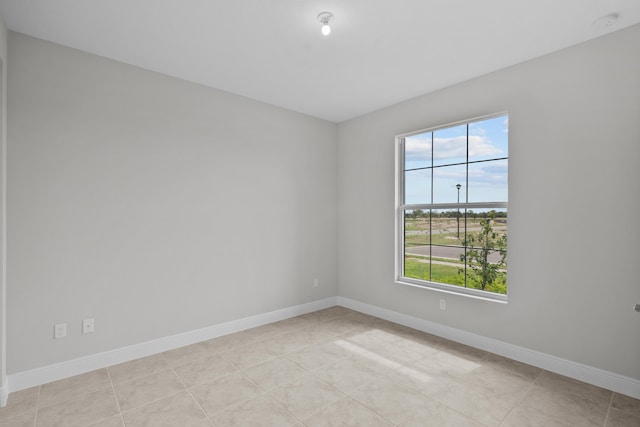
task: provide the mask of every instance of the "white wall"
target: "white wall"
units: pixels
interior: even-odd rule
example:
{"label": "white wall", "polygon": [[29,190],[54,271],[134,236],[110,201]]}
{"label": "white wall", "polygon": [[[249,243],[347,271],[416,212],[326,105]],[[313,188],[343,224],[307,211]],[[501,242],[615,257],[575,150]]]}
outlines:
{"label": "white wall", "polygon": [[4,405],[6,402],[6,395],[8,391],[6,385],[6,272],[6,235],[5,231],[6,209],[6,84],[7,44],[7,29],[1,16],[0,19],[0,404]]}
{"label": "white wall", "polygon": [[[9,33],[8,154],[8,370],[10,374],[117,348],[336,295],[337,210],[337,125],[11,32]],[[83,336],[79,333],[82,318],[95,317],[96,333]],[[53,324],[68,322],[68,337],[53,341]],[[320,278],[320,287],[312,287],[314,277]]]}
{"label": "white wall", "polygon": [[[640,380],[640,313],[633,312],[632,304],[640,302],[639,249],[640,165],[640,25],[604,37],[339,124],[339,267],[338,271],[339,295],[381,307],[630,377]],[[394,135],[505,110],[510,112],[509,297],[507,305],[394,284]],[[447,299],[447,311],[439,311],[440,298]]]}

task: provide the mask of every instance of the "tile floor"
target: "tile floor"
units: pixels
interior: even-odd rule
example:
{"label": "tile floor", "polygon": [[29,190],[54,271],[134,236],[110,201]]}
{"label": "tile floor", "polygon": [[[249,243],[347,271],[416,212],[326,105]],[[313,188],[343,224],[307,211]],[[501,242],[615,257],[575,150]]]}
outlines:
{"label": "tile floor", "polygon": [[168,426],[367,426],[573,426],[640,426],[640,401],[517,362],[340,307],[323,310],[36,387],[10,394],[7,407],[0,409],[0,427],[91,426],[99,427]]}

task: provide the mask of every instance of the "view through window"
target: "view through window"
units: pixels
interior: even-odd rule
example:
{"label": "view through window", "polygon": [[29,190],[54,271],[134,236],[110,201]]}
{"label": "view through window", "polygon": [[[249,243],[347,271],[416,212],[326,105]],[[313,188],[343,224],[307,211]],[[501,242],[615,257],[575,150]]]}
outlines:
{"label": "view through window", "polygon": [[507,287],[508,163],[508,114],[502,114],[398,137],[398,238],[397,280],[405,283],[445,289],[463,293],[476,294],[496,299],[506,299]]}

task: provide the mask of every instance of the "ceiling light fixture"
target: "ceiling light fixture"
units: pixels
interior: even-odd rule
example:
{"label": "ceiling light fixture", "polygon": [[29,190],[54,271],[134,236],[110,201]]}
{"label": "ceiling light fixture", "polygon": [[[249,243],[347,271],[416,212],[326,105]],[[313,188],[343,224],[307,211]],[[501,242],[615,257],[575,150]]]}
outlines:
{"label": "ceiling light fixture", "polygon": [[321,30],[323,35],[327,36],[328,35],[329,35],[331,31],[331,27],[329,25],[330,20],[333,18],[333,14],[329,12],[321,12],[317,17],[320,22],[321,22],[322,26]]}

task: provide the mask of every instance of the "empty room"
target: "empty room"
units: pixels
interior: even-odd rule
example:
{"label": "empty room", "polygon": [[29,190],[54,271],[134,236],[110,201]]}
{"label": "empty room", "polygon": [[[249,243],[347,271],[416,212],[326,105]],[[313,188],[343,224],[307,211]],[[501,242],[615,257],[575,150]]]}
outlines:
{"label": "empty room", "polygon": [[635,268],[640,255],[640,3],[636,0],[491,1],[377,0],[0,0],[0,281],[0,427],[275,426],[459,426],[480,427],[557,426],[640,427],[640,280]]}

